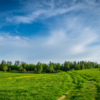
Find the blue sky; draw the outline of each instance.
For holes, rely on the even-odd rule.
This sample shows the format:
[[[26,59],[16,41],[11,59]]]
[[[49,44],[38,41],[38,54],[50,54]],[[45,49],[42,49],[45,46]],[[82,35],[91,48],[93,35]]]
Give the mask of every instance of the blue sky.
[[[50,61],[57,63],[58,62],[62,63],[65,61],[78,61],[82,60],[87,61],[92,61],[100,63],[100,0],[0,0],[0,61],[4,59],[4,60],[13,62],[17,60],[24,61],[28,63],[32,63],[36,64],[39,61],[43,63],[47,63]]]

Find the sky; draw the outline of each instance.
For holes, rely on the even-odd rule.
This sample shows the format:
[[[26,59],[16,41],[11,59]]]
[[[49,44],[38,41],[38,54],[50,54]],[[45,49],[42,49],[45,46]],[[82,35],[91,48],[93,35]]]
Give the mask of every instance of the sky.
[[[17,60],[21,61],[25,61],[27,63],[31,63],[36,64],[37,62],[48,63],[49,63],[49,61],[57,63],[62,63],[65,61],[91,61],[100,63],[100,0],[0,0],[0,61],[4,60],[7,61],[12,61],[13,63]]]

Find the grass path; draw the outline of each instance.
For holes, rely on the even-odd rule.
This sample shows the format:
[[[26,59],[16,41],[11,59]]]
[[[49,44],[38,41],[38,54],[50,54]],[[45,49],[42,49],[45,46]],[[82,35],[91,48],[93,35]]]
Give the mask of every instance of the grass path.
[[[79,72],[79,71],[75,72],[76,74],[78,74],[83,77],[84,79],[86,79],[89,83],[91,83],[91,85],[97,89],[95,90],[97,92],[97,94],[95,98],[96,100],[100,100],[100,71],[98,69],[93,70],[87,73],[88,70]],[[95,73],[96,72],[96,73]],[[95,74],[94,73],[95,73]]]
[[[74,80],[75,84],[72,90],[71,91],[63,100],[95,100],[97,92],[96,87],[96,86],[81,76],[79,74],[71,72],[68,72],[68,73]]]
[[[75,83],[75,82],[74,78],[70,76],[72,78],[73,86],[70,90],[65,93],[65,95],[63,95],[57,100],[64,100],[69,93],[73,90]]]
[[[95,84],[94,84],[90,81],[88,80],[84,77],[76,73],[72,72],[73,73],[70,72],[68,73],[72,79],[73,85],[73,86],[70,90],[65,93],[65,95],[63,95],[57,100],[98,100],[96,98],[97,90]]]
[[[69,91],[64,94],[66,95],[62,95],[58,100],[64,100],[66,97],[72,90],[74,86],[69,90]],[[74,84],[73,83],[73,85],[74,85]]]

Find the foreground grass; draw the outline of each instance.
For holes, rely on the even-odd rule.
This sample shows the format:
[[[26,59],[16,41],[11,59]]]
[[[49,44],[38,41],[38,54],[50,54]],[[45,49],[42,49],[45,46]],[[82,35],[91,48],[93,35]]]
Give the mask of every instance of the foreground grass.
[[[97,93],[96,98],[96,100],[100,100],[100,69],[98,68],[94,69],[87,70],[89,69],[78,71],[73,72],[76,73],[83,77],[85,79],[89,81],[94,85],[96,86]]]
[[[55,100],[57,99],[65,93],[65,92],[70,90],[70,87],[71,89],[73,85],[72,80],[69,74],[65,73],[66,72],[54,74],[31,74],[15,73],[0,72],[0,100]]]
[[[96,68],[98,69],[89,69],[74,71],[65,72],[52,74],[32,74],[14,73],[4,72],[0,72],[0,100],[59,100],[60,97],[64,99],[65,100],[100,100],[100,69]]]
[[[91,83],[90,82],[79,75],[73,72],[68,72],[71,76],[73,79],[74,83],[74,87],[72,91],[67,95],[66,94],[66,98],[63,100],[95,100],[97,92],[96,87],[96,86]]]

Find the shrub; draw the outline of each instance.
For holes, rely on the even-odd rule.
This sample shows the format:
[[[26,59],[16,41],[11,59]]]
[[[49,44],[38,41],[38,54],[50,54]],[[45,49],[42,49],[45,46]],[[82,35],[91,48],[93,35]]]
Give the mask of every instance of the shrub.
[[[38,71],[38,74],[41,74],[41,71]]]
[[[21,71],[15,70],[11,70],[10,72],[17,73]]]
[[[57,73],[64,72],[61,70],[57,70]]]
[[[3,66],[3,71],[7,71],[8,69],[8,67],[7,66]]]
[[[23,71],[23,67],[21,66],[19,66],[19,71]]]
[[[22,72],[25,73],[27,72],[24,68]]]
[[[72,70],[71,68],[71,71],[75,71],[74,67]]]

